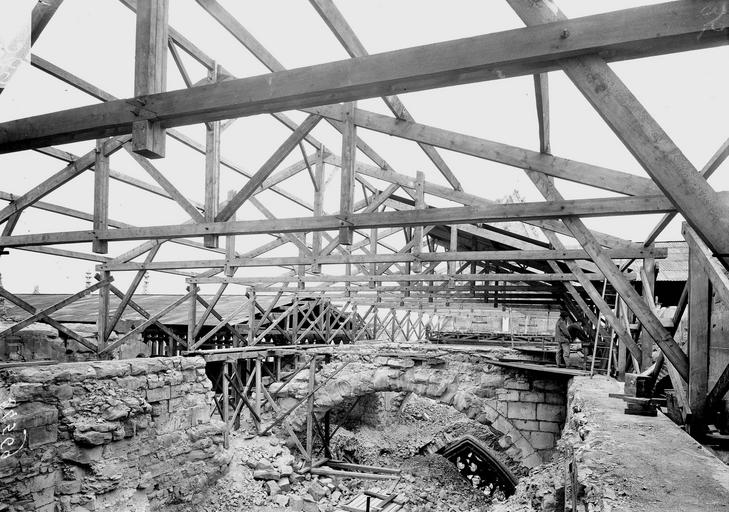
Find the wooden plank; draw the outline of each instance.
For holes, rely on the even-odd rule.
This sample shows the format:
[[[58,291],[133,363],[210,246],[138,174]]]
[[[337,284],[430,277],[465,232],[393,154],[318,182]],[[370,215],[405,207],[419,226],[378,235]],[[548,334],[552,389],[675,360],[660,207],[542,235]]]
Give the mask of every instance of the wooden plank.
[[[168,29],[167,24],[169,8],[169,0],[147,0],[137,6],[136,26],[134,91],[136,97],[159,93],[163,93],[166,89],[166,73],[168,37]],[[133,151],[148,158],[161,158],[165,156],[166,132],[159,123],[148,119],[143,119],[132,122],[132,141]],[[142,102],[138,105],[143,108],[146,104]]]
[[[422,249],[424,238],[423,226],[415,226],[413,233],[414,244],[412,248],[412,254],[414,259],[413,272],[418,273],[422,272],[422,262],[421,258],[422,254]],[[415,207],[422,210],[426,208],[424,193],[424,182],[425,180],[423,171],[417,171],[415,194]]]
[[[313,357],[310,362],[309,367],[308,391],[309,397],[307,401],[307,414],[306,437],[306,453],[309,461],[312,461],[313,449],[313,437],[314,393],[317,357]]]
[[[566,215],[572,215],[584,217],[657,213],[673,210],[673,206],[664,196],[642,196],[638,197],[568,200],[558,200],[546,202],[495,204],[485,206],[463,207],[372,213],[355,213],[347,221],[354,228],[360,228],[428,225],[479,222],[497,222],[515,220],[559,218]],[[140,227],[109,230],[97,237],[111,241],[146,239],[174,239],[216,234],[224,235],[263,234],[274,232],[290,233],[294,232],[338,230],[342,222],[339,216],[330,215],[319,217],[296,217],[292,218]],[[87,231],[68,231],[59,233],[45,233],[0,237],[0,245],[11,247],[22,245],[44,245],[93,241],[95,233]],[[224,209],[217,217],[229,214]]]
[[[715,252],[719,254],[729,254],[729,205],[721,200],[717,193],[697,171],[661,127],[601,57],[595,55],[565,59],[560,62],[562,69],[666,195]],[[528,27],[557,22],[566,22],[567,18],[552,4],[536,3],[526,0],[507,0]],[[729,17],[726,8],[719,8],[720,17]],[[685,376],[680,364],[673,361],[680,373]]]
[[[650,306],[652,310],[655,310],[655,277],[656,273],[655,260],[645,257],[643,267],[640,271],[642,286],[642,293],[644,301]],[[652,358],[653,344],[654,342],[651,336],[643,329],[640,338],[641,352],[640,367],[641,371],[645,371],[653,362]]]
[[[104,140],[100,139],[96,141],[96,151],[94,167],[94,187],[93,228],[95,232],[102,232],[108,230],[109,190],[109,157],[104,152]],[[100,240],[94,240],[92,243],[92,252],[99,254],[108,254],[108,242]]]
[[[342,226],[339,230],[339,245],[352,245],[353,229],[347,226],[348,218],[353,214],[354,193],[355,185],[354,174],[354,170],[356,159],[356,147],[355,142],[356,134],[356,130],[353,119],[353,114],[356,106],[355,103],[345,103],[342,108],[342,112],[344,127],[342,139],[341,191],[340,194],[340,208],[339,212],[342,219]]]
[[[728,43],[722,32],[729,24],[729,15],[713,15],[711,9],[721,12],[722,0],[708,0],[699,4],[693,2],[660,4],[589,16],[560,22],[560,31],[549,25],[529,27],[389,52],[367,57],[330,63],[146,96],[144,109],[130,109],[127,99],[0,123],[0,152],[5,152],[128,133],[133,122],[159,122],[165,127],[169,127],[297,108],[304,108],[408,91],[414,91],[519,75],[541,73],[554,68],[561,59],[604,52],[612,59],[631,58],[722,45]],[[566,31],[571,35],[566,40],[559,35]],[[707,20],[716,30],[706,30]]]
[[[231,218],[235,212],[247,199],[251,197],[263,182],[298,144],[316,125],[320,121],[321,117],[316,115],[310,115],[286,140],[251,178],[244,186],[215,217],[216,222],[225,221]]]
[[[369,473],[346,471],[336,470],[325,467],[313,468],[309,471],[316,475],[328,476],[340,478],[351,478],[367,480],[399,480],[401,477],[397,475],[378,473]]]

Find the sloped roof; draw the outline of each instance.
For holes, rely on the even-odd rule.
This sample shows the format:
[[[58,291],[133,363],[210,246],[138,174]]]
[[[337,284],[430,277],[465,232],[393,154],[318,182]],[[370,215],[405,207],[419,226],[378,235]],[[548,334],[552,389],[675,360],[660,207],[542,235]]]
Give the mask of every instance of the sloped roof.
[[[98,295],[91,295],[82,298],[51,315],[53,319],[62,322],[87,323],[96,323],[98,316]],[[150,314],[153,315],[182,297],[182,295],[162,294],[135,294],[133,300]],[[64,294],[19,294],[18,297],[40,310],[48,307],[66,298]],[[243,295],[223,295],[214,309],[224,318],[233,313],[247,298]],[[161,318],[162,323],[169,325],[187,325],[189,305],[185,302]],[[7,315],[16,321],[20,321],[30,316],[27,312],[6,300],[7,310]],[[247,323],[249,315],[249,307],[245,307],[228,322],[233,325]],[[122,319],[128,321],[143,321],[144,317],[130,307],[126,307]],[[269,305],[272,299],[264,296],[260,296],[256,300],[265,310]],[[117,297],[112,295],[110,299],[110,311],[112,315],[120,301]],[[276,307],[286,306],[292,302],[290,297],[282,296]],[[205,325],[216,325],[219,321],[211,315],[206,320]],[[204,309],[198,302],[197,307],[197,317],[201,319]],[[209,302],[212,300],[212,295],[200,295],[203,299]]]

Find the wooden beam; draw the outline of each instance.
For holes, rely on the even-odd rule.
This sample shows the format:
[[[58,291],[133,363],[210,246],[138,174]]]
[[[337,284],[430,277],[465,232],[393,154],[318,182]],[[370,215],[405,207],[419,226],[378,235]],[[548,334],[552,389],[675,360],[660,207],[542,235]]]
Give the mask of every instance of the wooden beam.
[[[572,215],[584,217],[657,213],[673,210],[673,206],[664,196],[642,196],[636,197],[571,200],[498,204],[484,206],[445,208],[376,213],[354,214],[348,219],[348,225],[355,229],[365,228],[449,224],[458,223],[516,221],[531,219],[551,219]],[[184,238],[214,234],[222,235],[265,234],[276,232],[285,233],[338,230],[343,222],[339,216],[323,216],[319,217],[298,217],[281,219],[241,221],[154,226],[116,229],[97,234],[87,231],[72,231],[0,237],[0,245],[11,247],[30,245],[47,245],[91,241],[96,237],[113,241],[143,239],[167,239]],[[218,216],[227,215],[226,208]]]
[[[711,248],[718,254],[729,255],[729,205],[721,200],[716,192],[699,173],[650,114],[601,57],[594,55],[564,59],[560,63],[562,69],[666,195]],[[563,23],[568,19],[552,4],[548,5],[544,2],[535,3],[529,0],[507,0],[528,27],[556,22]],[[725,6],[716,6],[719,19],[729,19],[729,14]],[[717,17],[714,11],[703,11],[705,15],[712,12],[712,17]],[[677,365],[679,372],[686,376]]]
[[[442,281],[446,282],[450,280],[467,282],[484,280],[484,274],[432,274],[420,275],[400,274],[378,275],[373,276],[365,275],[354,275],[350,276],[342,275],[308,275],[303,277],[297,276],[253,276],[245,278],[239,277],[235,278],[219,277],[190,277],[187,282],[206,283],[220,283],[224,282],[247,285],[256,284],[281,283],[314,282],[330,283],[352,281],[350,282],[368,282],[372,281],[379,282]],[[571,273],[528,274],[506,273],[491,274],[487,277],[493,280],[512,282],[528,282],[577,281],[576,277]],[[592,281],[603,281],[603,274],[585,274]]]
[[[97,150],[92,150],[87,153],[74,162],[45,180],[23,195],[17,198],[0,211],[0,222],[7,220],[10,216],[26,208],[64,184],[83,173],[96,163]],[[122,138],[113,139],[106,142],[102,151],[104,155],[108,156],[120,149],[125,142],[129,140],[129,137],[120,137]]]
[[[423,226],[415,226],[413,233],[414,244],[412,250],[412,254],[414,259],[413,266],[413,271],[419,274],[422,270],[422,262],[421,258],[422,254],[422,247],[424,239],[424,235]],[[417,174],[415,186],[415,208],[422,210],[426,208],[424,193],[424,184],[425,180],[423,171],[418,171]]]
[[[93,228],[95,232],[102,232],[108,230],[109,190],[109,159],[108,155],[104,154],[104,140],[96,140],[96,150],[94,180],[94,203]],[[108,242],[101,240],[94,240],[92,243],[92,252],[100,254],[108,254]]]
[[[534,79],[536,106],[539,131],[539,145],[541,153],[551,154],[550,139],[549,93],[548,80],[548,73],[534,74]]]
[[[264,181],[288,155],[298,144],[316,125],[320,121],[321,117],[316,115],[310,115],[286,140],[251,178],[244,186],[215,217],[217,222],[229,220],[233,215],[247,199],[251,197]]]
[[[318,149],[315,169],[314,186],[315,184],[314,200],[314,216],[320,216],[324,214],[323,205],[326,182],[324,174],[325,170],[324,157],[325,149],[323,146]],[[322,247],[322,233],[318,231],[313,233],[312,244],[312,253],[314,257],[319,257]],[[321,266],[314,263],[311,267],[311,273],[317,273],[321,272]]]
[[[563,221],[583,247],[591,256],[593,261],[630,308],[636,315],[641,323],[656,342],[668,359],[685,380],[688,376],[688,360],[685,354],[661,323],[650,308],[641,298],[612,261],[603,251],[598,242],[579,218],[571,216],[564,216]],[[527,171],[528,176],[546,199],[552,201],[557,201],[563,198],[552,182],[545,176],[538,173]],[[606,316],[609,312],[603,311]]]
[[[587,252],[580,249],[480,251],[426,252],[419,255],[407,251],[416,247],[417,243],[409,243],[401,252],[390,254],[349,254],[322,256],[286,256],[267,258],[258,257],[252,258],[185,260],[150,262],[135,262],[111,263],[98,267],[105,270],[123,271],[205,268],[250,267],[309,265],[333,265],[377,263],[381,264],[403,262],[414,263],[418,261],[424,262],[493,261],[552,261],[557,260],[572,261],[591,258]],[[616,259],[638,258],[655,254],[659,257],[666,257],[667,248],[645,249],[617,249],[604,251],[609,258]]]
[[[346,225],[348,218],[352,215],[353,211],[355,183],[354,176],[354,170],[356,163],[356,129],[354,124],[353,115],[356,106],[355,103],[347,103],[343,105],[342,113],[344,128],[342,139],[341,191],[340,194],[340,208],[339,213],[342,218],[342,226],[339,230],[339,245],[352,245],[353,229]]]
[[[401,120],[357,108],[354,114],[354,121],[357,126],[382,133],[422,143],[518,168],[539,171],[552,176],[622,194],[635,195],[656,194],[660,192],[659,188],[649,179],[629,173],[559,157],[431,126]],[[332,107],[319,107],[306,110],[333,119],[341,120],[341,111]],[[454,192],[451,197],[467,197],[468,195],[442,187],[446,191]]]
[[[137,7],[136,25],[134,90],[137,97],[158,93],[163,93],[166,89],[166,74],[168,35],[167,20],[168,22],[169,0],[147,0],[140,3]],[[159,123],[149,119],[143,119],[132,122],[132,139],[133,151],[148,158],[162,158],[165,154],[166,132]],[[138,108],[145,108],[145,101],[138,102]]]
[[[46,318],[51,314],[65,307],[81,298],[106,285],[114,280],[110,277],[97,283],[77,293],[63,299],[35,313],[23,320],[0,332],[0,338],[5,337],[18,332],[29,325],[42,318]]]
[[[369,55],[357,36],[335,4],[330,0],[310,0],[310,2],[342,45],[353,58],[362,57]],[[420,147],[453,188],[457,190],[462,190],[462,186],[450,168],[435,148],[426,144],[419,143]],[[388,107],[398,119],[414,122],[414,119],[397,96],[386,96],[382,98]]]
[[[63,2],[63,0],[44,0],[38,2],[34,7],[31,14],[31,46],[34,45],[37,40],[60,6]]]
[[[61,323],[46,315],[43,315],[39,320],[46,323],[55,328],[61,333],[69,338],[73,339],[82,345],[94,352],[97,352],[97,345],[79,335]],[[15,295],[6,290],[0,286],[0,296],[1,296],[33,315],[39,311],[36,308]]]
[[[708,0],[703,2],[676,2],[635,8],[564,21],[555,26],[543,25],[428,45],[264,75],[146,96],[139,109],[130,109],[128,105],[140,102],[127,99],[0,123],[0,152],[5,152],[129,133],[134,122],[158,122],[166,128],[182,125],[356,100],[365,98],[528,74],[541,73],[554,68],[566,58],[603,52],[614,60],[667,53],[727,44],[723,31],[729,24],[729,15],[710,14],[713,7],[721,12],[722,0]],[[712,30],[706,30],[707,22],[713,22]]]
[[[220,198],[220,120],[206,124],[205,133],[206,133],[205,170],[205,183],[204,218],[205,222],[214,222],[217,215]],[[204,236],[204,245],[207,247],[218,247],[219,240],[217,236],[213,235]],[[208,72],[208,80],[214,83],[218,80],[217,67]]]
[[[688,381],[688,400],[695,421],[705,426],[706,401],[708,392],[709,368],[710,357],[709,350],[710,343],[711,313],[713,300],[709,278],[700,261],[701,255],[691,250],[689,256],[689,297],[688,301],[689,313],[689,336],[688,351],[690,370]]]

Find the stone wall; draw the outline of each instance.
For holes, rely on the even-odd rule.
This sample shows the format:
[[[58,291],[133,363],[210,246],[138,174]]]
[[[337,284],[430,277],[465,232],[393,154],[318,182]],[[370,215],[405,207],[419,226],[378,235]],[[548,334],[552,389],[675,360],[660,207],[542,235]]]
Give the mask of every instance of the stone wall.
[[[409,355],[406,351],[385,355],[387,351],[382,347],[368,346],[337,355],[338,359],[317,373],[317,385],[347,362],[348,366],[329,381],[316,393],[315,408],[319,414],[332,409],[341,410],[342,404],[351,402],[354,398],[384,392],[410,392],[451,406],[479,422],[488,425],[502,433],[500,445],[514,458],[526,467],[533,467],[550,459],[564,422],[566,410],[566,379],[561,376],[548,377],[544,374],[500,367],[489,362],[488,354],[444,353],[439,351],[437,356]],[[308,376],[300,375],[280,393],[285,410],[305,395],[308,388]],[[300,407],[291,417],[292,428],[302,430],[305,424],[305,407]],[[271,389],[275,396],[277,388],[275,384]]]
[[[190,501],[226,471],[230,456],[222,447],[224,425],[209,418],[210,383],[205,374],[203,359],[175,357],[82,363],[68,363],[0,371],[0,401],[4,406],[5,425],[14,423],[13,431],[18,444],[26,434],[25,446],[16,453],[0,461],[0,502],[18,511],[154,510]]]

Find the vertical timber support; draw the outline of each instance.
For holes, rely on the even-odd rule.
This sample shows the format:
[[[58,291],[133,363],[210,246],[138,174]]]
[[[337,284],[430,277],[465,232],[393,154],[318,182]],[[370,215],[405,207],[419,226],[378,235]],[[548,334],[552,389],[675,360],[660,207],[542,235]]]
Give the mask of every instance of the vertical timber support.
[[[418,273],[422,272],[422,261],[419,259],[422,252],[424,227],[421,225],[414,227],[413,237],[415,242],[412,248],[412,253],[414,257],[413,272]],[[415,185],[415,209],[425,209],[424,187],[425,177],[423,171],[417,171]]]
[[[306,454],[310,464],[313,459],[313,437],[314,413],[314,389],[317,357],[312,357],[309,368],[308,392],[307,409],[306,441]]]
[[[225,426],[224,435],[224,444],[225,450],[229,448],[230,417],[229,396],[229,365],[228,361],[224,361],[222,367],[222,377],[221,381],[222,387],[222,415]]]
[[[324,156],[325,148],[322,144],[317,153],[317,160],[315,168],[315,182],[314,205],[314,217],[322,216],[324,211],[323,209],[325,178]],[[322,248],[322,231],[314,231],[312,237],[312,254],[315,259],[319,258]],[[315,262],[311,267],[311,272],[316,274],[321,272],[321,265]]]
[[[169,0],[147,0],[137,3],[135,59],[135,84],[134,91],[136,97],[157,93],[164,92],[166,88],[166,73],[168,38],[168,22]],[[162,158],[165,154],[166,131],[157,123],[144,120],[134,122],[132,129],[132,146],[134,152],[148,158]],[[143,99],[140,99],[140,108],[144,107]]]
[[[712,296],[711,285],[707,274],[694,251],[690,251],[689,266],[689,344],[688,348],[689,360],[688,398],[692,416],[691,435],[698,435],[704,426],[706,398],[708,393],[709,363],[709,352]]]
[[[204,212],[204,217],[206,222],[214,222],[218,212],[220,184],[220,140],[221,128],[220,121],[206,123],[205,167]],[[216,235],[205,235],[203,238],[204,246],[210,248],[217,248],[219,243],[219,237]],[[208,73],[208,80],[212,83],[216,83],[218,76],[218,66],[212,66]]]
[[[255,287],[251,287],[249,290],[250,307],[249,314],[249,322],[248,345],[250,346],[255,344],[256,333],[257,329],[256,320],[256,292]]]
[[[187,347],[193,347],[195,340],[197,317],[197,293],[199,289],[198,285],[193,283],[189,285],[188,290],[190,293],[188,315],[188,322]]]
[[[93,226],[95,238],[92,243],[92,252],[100,254],[108,254],[108,241],[98,238],[100,234],[105,233],[108,228],[109,188],[109,179],[110,173],[109,158],[104,152],[104,140],[101,139],[96,141],[95,171],[94,176],[94,197]]]
[[[98,313],[97,332],[97,349],[100,354],[106,347],[107,343],[106,331],[109,320],[109,309],[110,291],[108,283],[99,289]],[[110,271],[100,271],[100,281],[108,281],[110,277]]]
[[[353,214],[355,182],[354,175],[355,171],[356,145],[357,138],[356,133],[356,127],[354,123],[354,114],[356,103],[352,102],[343,104],[343,114],[342,151],[340,212],[341,226],[339,232],[339,243],[342,245],[351,245],[353,237],[353,228],[348,226],[348,219]]]
[[[643,284],[642,290],[643,298],[649,305],[654,303],[655,277],[655,259],[651,258],[647,258],[643,260],[643,271],[642,275],[647,280]],[[641,371],[645,371],[652,363],[652,358],[651,356],[654,342],[652,337],[643,329],[640,336],[641,354]]]

